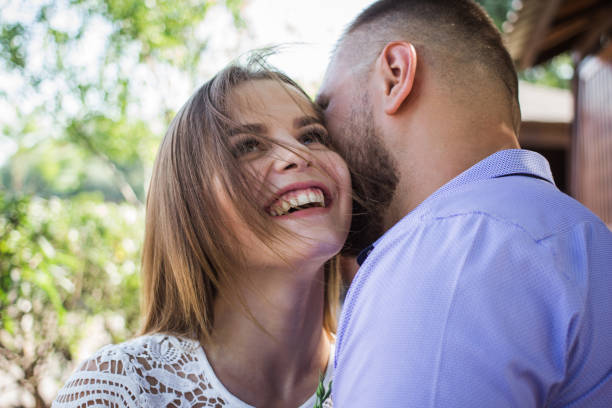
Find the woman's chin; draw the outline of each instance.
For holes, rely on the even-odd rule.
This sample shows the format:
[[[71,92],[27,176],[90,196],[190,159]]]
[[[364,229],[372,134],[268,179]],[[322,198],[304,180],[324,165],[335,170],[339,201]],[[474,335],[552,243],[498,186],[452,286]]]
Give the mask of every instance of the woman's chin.
[[[334,242],[318,240],[315,245],[307,246],[297,249],[292,258],[294,258],[296,264],[322,266],[329,260],[339,253],[343,245],[343,241],[334,241]],[[301,256],[294,256],[299,253]]]

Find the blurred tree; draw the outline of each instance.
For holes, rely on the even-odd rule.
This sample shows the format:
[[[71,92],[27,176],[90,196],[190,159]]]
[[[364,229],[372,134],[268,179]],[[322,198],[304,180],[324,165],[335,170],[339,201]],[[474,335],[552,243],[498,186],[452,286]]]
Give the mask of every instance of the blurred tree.
[[[119,204],[105,203],[98,197],[81,195],[78,199],[66,200],[16,196],[0,192],[0,274],[0,303],[2,326],[0,330],[0,371],[4,377],[0,392],[3,396],[2,407],[12,396],[26,399],[13,401],[19,405],[34,402],[37,407],[45,406],[60,383],[74,367],[75,362],[104,343],[123,341],[134,332],[138,323],[138,255],[143,223],[143,211],[127,203]]]
[[[0,406],[46,406],[77,362],[104,343],[121,341],[133,335],[138,326],[139,251],[143,232],[145,184],[159,140],[177,104],[172,97],[179,85],[189,93],[197,83],[207,42],[200,30],[213,6],[231,13],[235,30],[245,26],[240,16],[242,0],[207,1],[187,0],[0,0],[0,166],[0,226]]]
[[[508,12],[512,10],[512,6],[513,0],[476,0],[476,2],[483,6],[483,7],[491,17],[495,23],[498,28],[501,29],[503,22],[506,20]]]
[[[569,89],[571,85],[571,81],[574,71],[573,64],[570,55],[566,54],[560,55],[541,65],[527,69],[519,73],[519,78],[526,81],[543,85],[560,88]],[[514,0],[475,0],[485,8],[499,29],[501,30],[504,21],[515,18],[516,14],[515,10],[519,5],[520,1]]]
[[[563,53],[540,65],[529,68],[519,73],[519,78],[530,82],[557,88],[570,89],[571,87],[571,82],[574,75],[574,66],[570,53]]]
[[[6,187],[25,192],[40,191],[40,184],[44,182],[47,191],[60,195],[70,195],[85,189],[91,181],[85,173],[70,188],[55,186],[53,177],[39,172],[52,167],[60,174],[73,171],[69,165],[26,166],[21,158],[32,154],[40,143],[51,144],[60,152],[67,143],[78,150],[86,162],[94,161],[107,167],[110,176],[103,191],[107,198],[120,198],[134,204],[143,203],[145,175],[152,161],[161,132],[173,111],[172,98],[159,98],[156,104],[147,100],[147,91],[162,84],[169,93],[173,91],[172,80],[189,82],[188,89],[194,88],[207,40],[198,31],[209,9],[218,3],[230,11],[238,28],[244,24],[240,17],[241,0],[210,1],[184,0],[179,2],[170,0],[43,0],[37,3],[26,0],[0,0],[0,107],[2,134],[14,147],[15,152],[3,170],[2,179]]]

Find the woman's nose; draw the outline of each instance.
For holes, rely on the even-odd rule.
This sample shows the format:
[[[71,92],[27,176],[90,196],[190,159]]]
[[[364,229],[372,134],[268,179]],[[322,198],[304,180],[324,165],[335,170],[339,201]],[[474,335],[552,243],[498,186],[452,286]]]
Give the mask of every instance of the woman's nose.
[[[276,147],[274,154],[275,158],[274,166],[276,171],[281,172],[292,170],[300,171],[310,166],[311,163],[307,156],[307,153],[299,151],[294,147],[284,146],[280,145]]]

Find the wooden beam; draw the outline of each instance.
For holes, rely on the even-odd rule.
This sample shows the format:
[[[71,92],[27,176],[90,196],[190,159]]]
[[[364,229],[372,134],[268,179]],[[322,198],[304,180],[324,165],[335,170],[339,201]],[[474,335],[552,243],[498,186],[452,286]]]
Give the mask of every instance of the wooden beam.
[[[612,63],[612,35],[611,38],[607,43],[602,50],[598,55],[599,58],[605,61],[610,62]]]
[[[531,37],[536,21],[538,21],[542,4],[538,2],[525,0],[522,9],[514,10],[518,15],[518,20],[514,23],[504,22],[504,43],[515,63],[519,64],[522,59],[527,44],[531,41]]]
[[[571,125],[568,123],[559,123],[537,122],[526,121],[521,124],[519,139],[520,147],[527,148],[550,149],[562,149],[569,150],[570,146],[571,130]]]
[[[600,0],[565,0],[561,6],[556,14],[556,19],[564,19],[569,16],[577,14],[586,9],[594,6],[598,6],[604,1]]]
[[[531,36],[532,41],[527,44],[521,60],[519,62],[519,69],[524,69],[531,66],[537,57],[537,55],[541,48],[540,46],[543,40],[547,35],[556,12],[562,0],[541,0],[541,8],[540,17],[537,21],[536,25],[533,30]]]
[[[551,28],[549,33],[541,43],[540,47],[540,52],[549,48],[551,48],[586,31],[589,26],[592,22],[589,18],[583,17]]]
[[[578,58],[581,60],[594,49],[602,36],[612,28],[612,5],[600,12],[591,25],[587,33],[582,36],[575,48],[575,50],[578,54]]]

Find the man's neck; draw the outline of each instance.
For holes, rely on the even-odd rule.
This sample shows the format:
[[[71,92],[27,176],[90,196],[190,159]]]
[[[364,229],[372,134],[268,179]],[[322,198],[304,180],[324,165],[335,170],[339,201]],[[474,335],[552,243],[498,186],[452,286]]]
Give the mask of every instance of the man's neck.
[[[515,133],[506,127],[487,131],[477,130],[468,135],[454,135],[436,140],[430,138],[423,151],[398,147],[390,149],[395,155],[395,159],[399,166],[400,179],[393,198],[383,218],[385,231],[389,229],[441,187],[480,161],[500,150],[519,148]]]

